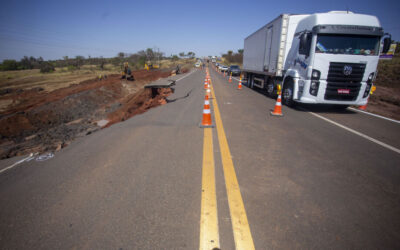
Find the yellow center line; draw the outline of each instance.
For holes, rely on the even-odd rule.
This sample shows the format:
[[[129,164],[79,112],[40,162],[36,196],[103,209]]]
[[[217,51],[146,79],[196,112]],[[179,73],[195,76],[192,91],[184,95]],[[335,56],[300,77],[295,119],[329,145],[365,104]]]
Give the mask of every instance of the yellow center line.
[[[236,249],[247,250],[255,249],[244,205],[236,175],[228,143],[226,137],[215,94],[213,87],[211,86],[213,101],[213,105],[216,124],[223,168],[229,206],[234,238]]]
[[[204,128],[203,156],[202,183],[201,213],[200,226],[200,250],[210,250],[215,248],[220,249],[218,224],[217,205],[216,197],[215,178],[214,155],[213,149],[212,130],[211,128]]]

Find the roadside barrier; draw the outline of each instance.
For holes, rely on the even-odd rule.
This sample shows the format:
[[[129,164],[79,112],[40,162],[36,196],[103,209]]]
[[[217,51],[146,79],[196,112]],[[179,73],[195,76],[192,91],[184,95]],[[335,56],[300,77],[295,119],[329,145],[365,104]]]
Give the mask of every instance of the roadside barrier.
[[[205,98],[203,111],[203,115],[201,124],[199,126],[200,128],[204,128],[215,127],[212,124],[211,116],[211,112],[210,108],[209,99],[207,95],[205,95]]]
[[[238,90],[241,90],[242,88],[242,76],[240,76],[238,86]]]
[[[231,71],[229,79],[229,83],[233,82],[232,81],[232,73]]]

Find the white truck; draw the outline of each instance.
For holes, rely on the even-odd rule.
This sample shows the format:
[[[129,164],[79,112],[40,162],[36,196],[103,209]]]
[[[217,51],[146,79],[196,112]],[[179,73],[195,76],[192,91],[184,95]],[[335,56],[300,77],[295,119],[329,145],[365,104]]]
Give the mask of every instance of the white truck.
[[[389,34],[385,34],[378,20],[375,16],[359,14],[345,11],[332,11],[327,13],[320,13],[305,15],[282,14],[274,20],[247,37],[244,41],[243,72],[249,86],[265,89],[268,95],[275,97],[278,83],[282,86],[282,102],[288,106],[292,106],[297,103],[322,104],[334,104],[344,108],[350,105],[362,105],[366,104],[376,73],[380,50],[384,53],[389,49],[391,38]]]

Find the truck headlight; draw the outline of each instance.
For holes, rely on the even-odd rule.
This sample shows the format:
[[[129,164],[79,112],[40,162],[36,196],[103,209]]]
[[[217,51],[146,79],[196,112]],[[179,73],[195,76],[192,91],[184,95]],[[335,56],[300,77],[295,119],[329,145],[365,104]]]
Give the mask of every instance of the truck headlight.
[[[320,73],[321,75],[320,71],[313,69],[312,72],[311,79],[314,80],[319,80],[320,78]]]

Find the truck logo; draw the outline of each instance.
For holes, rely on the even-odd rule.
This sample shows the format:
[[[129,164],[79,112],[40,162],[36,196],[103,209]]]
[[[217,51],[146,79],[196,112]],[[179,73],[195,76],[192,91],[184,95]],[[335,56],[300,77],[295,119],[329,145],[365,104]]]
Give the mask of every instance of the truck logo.
[[[349,76],[352,72],[352,67],[348,65],[345,65],[343,69],[343,74],[347,76]]]

